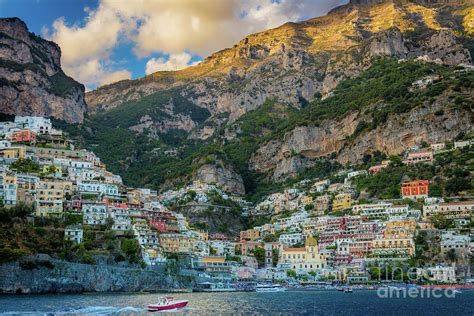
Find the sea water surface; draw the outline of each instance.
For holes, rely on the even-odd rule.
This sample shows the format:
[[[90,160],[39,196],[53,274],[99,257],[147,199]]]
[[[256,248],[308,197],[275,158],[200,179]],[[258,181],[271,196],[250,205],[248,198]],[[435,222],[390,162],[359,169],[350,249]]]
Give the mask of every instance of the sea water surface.
[[[474,315],[474,291],[467,291],[457,294],[455,298],[379,298],[376,291],[355,291],[351,293],[346,293],[334,291],[315,291],[311,292],[255,293],[200,293],[172,294],[177,299],[185,299],[190,301],[186,309],[168,312],[147,312],[146,306],[157,301],[161,294],[95,294],[0,296],[0,314],[11,315],[156,315],[161,314],[172,315],[418,315]]]

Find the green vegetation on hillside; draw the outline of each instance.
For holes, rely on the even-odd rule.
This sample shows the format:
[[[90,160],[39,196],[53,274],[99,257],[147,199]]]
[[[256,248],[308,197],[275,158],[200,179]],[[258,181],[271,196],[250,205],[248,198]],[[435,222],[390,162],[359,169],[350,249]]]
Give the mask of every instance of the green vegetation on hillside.
[[[96,227],[84,226],[84,241],[80,245],[68,240],[64,240],[64,230],[67,224],[77,224],[82,222],[82,216],[78,217],[77,214],[66,214],[66,223],[59,220],[38,217],[32,222],[28,220],[27,216],[32,214],[33,207],[22,204],[7,208],[0,206],[0,263],[17,260],[26,255],[33,254],[47,254],[53,257],[81,263],[92,264],[96,262],[94,257],[100,256],[108,259],[108,262],[127,262],[131,264],[142,264],[139,245],[132,232],[118,236],[108,227]]]
[[[171,91],[158,92],[144,97],[136,101],[129,101],[124,103],[118,107],[106,112],[97,114],[93,117],[93,121],[98,124],[113,127],[127,128],[134,125],[138,124],[141,118],[147,115],[156,121],[168,118],[173,118],[173,114],[166,109],[171,109],[175,116],[177,114],[189,115],[192,120],[198,122],[202,122],[207,119],[210,115],[208,111],[195,105],[180,95],[179,92],[171,90]]]
[[[358,191],[366,191],[370,197],[377,197],[381,199],[393,199],[400,198],[401,191],[400,187],[400,183],[405,180],[414,180],[421,179],[430,180],[430,196],[436,197],[449,196],[458,196],[462,191],[470,195],[474,193],[471,179],[470,178],[470,172],[474,165],[474,150],[469,148],[465,148],[445,152],[436,155],[433,164],[427,164],[421,163],[409,166],[402,164],[400,158],[396,157],[391,157],[391,162],[389,166],[376,175],[370,175],[363,177],[358,177],[356,182]]]
[[[352,111],[358,111],[370,119],[360,123],[355,132],[347,141],[352,142],[360,135],[383,124],[390,115],[409,111],[428,102],[433,102],[441,95],[447,95],[451,101],[445,108],[471,108],[473,103],[471,92],[473,86],[474,76],[473,72],[464,72],[457,68],[427,63],[410,61],[400,62],[394,59],[382,59],[374,62],[373,66],[356,78],[343,81],[335,90],[333,96],[323,100],[315,100],[299,111],[276,100],[268,100],[260,107],[243,115],[235,122],[218,130],[213,137],[204,141],[185,139],[184,133],[178,134],[171,131],[165,135],[158,135],[158,139],[145,137],[128,129],[128,127],[138,123],[140,118],[147,115],[156,120],[168,117],[163,107],[172,99],[176,112],[189,114],[200,123],[208,117],[207,111],[197,107],[185,99],[176,90],[160,92],[133,102],[128,102],[110,111],[92,116],[84,125],[66,129],[90,149],[94,150],[114,172],[121,174],[127,184],[157,188],[165,183],[177,185],[188,180],[190,175],[202,165],[219,159],[225,164],[230,164],[243,178],[246,189],[249,194],[256,197],[273,192],[294,181],[310,177],[322,177],[341,167],[335,161],[336,155],[315,161],[315,167],[306,170],[299,176],[283,184],[273,183],[267,174],[258,174],[249,169],[248,162],[253,153],[265,142],[271,139],[281,139],[285,133],[297,126],[308,125],[318,125],[327,120],[339,120]],[[434,82],[421,89],[412,87],[413,82],[433,75]],[[456,191],[459,184],[454,179],[452,184],[444,183],[442,189]],[[177,148],[177,157],[163,154],[164,150]],[[385,188],[381,194],[392,196],[399,193]],[[234,133],[235,137],[231,139],[222,136]],[[399,170],[395,177],[403,176],[404,172]],[[434,115],[444,115],[442,111]],[[381,191],[374,188],[373,192]]]
[[[472,95],[466,95],[462,89],[472,89],[474,85],[474,73],[470,72],[459,73],[454,77],[454,67],[410,61],[400,62],[394,59],[382,59],[377,61],[367,70],[358,77],[341,82],[334,91],[334,95],[324,100],[316,100],[309,106],[290,118],[287,122],[274,132],[273,137],[280,137],[285,132],[297,126],[318,124],[324,120],[342,118],[348,113],[354,111],[360,111],[371,116],[370,122],[365,122],[357,128],[356,133],[360,134],[365,130],[373,129],[385,122],[390,115],[394,114],[405,113],[414,108],[421,105],[426,101],[434,101],[436,97],[443,93],[450,92],[450,98],[454,101],[452,106],[472,108]],[[413,82],[428,76],[440,76],[425,89],[417,89],[412,86]]]
[[[51,85],[48,91],[60,97],[65,97],[68,93],[75,89],[82,90],[84,89],[83,85],[79,83],[70,77],[65,74],[61,69],[55,74],[49,77]]]

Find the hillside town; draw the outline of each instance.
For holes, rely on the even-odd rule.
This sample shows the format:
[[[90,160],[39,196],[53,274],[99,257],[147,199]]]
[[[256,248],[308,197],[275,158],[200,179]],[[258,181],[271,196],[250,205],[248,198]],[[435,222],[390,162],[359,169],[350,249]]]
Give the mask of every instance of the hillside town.
[[[54,128],[50,119],[42,117],[16,116],[13,122],[0,122],[0,199],[3,207],[10,208],[19,205],[32,206],[32,221],[40,218],[61,221],[74,218],[75,222],[64,229],[64,240],[77,244],[83,243],[87,231],[103,231],[105,226],[113,232],[115,237],[132,235],[139,245],[143,267],[149,269],[161,269],[176,261],[183,272],[214,282],[262,280],[305,283],[331,282],[366,284],[380,281],[380,267],[388,263],[406,263],[414,265],[414,260],[425,257],[423,252],[430,252],[432,256],[423,263],[432,281],[443,283],[472,282],[470,269],[474,244],[472,217],[474,209],[474,199],[468,196],[448,197],[431,196],[431,182],[426,179],[407,179],[399,184],[400,199],[385,200],[363,197],[355,185],[357,178],[380,173],[393,162],[385,160],[364,170],[343,169],[331,178],[305,179],[281,191],[270,194],[255,204],[212,183],[194,181],[178,189],[161,192],[147,188],[133,188],[125,186],[120,176],[108,171],[105,164],[93,152],[79,148],[60,130]],[[266,218],[265,224],[249,227],[236,236],[216,231],[209,231],[191,224],[175,205],[215,205],[217,201],[227,201],[239,209],[241,218]],[[453,142],[431,144],[409,148],[400,160],[404,165],[431,164],[438,154],[456,150],[470,150],[474,144],[473,139]]]

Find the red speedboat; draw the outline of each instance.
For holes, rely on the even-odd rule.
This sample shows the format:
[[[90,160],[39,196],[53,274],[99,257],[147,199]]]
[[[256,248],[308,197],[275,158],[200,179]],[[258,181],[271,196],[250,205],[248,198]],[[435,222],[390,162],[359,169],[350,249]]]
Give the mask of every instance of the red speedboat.
[[[148,308],[151,311],[159,311],[176,309],[183,308],[187,306],[188,302],[187,300],[174,300],[173,297],[160,297],[158,303],[149,305]]]

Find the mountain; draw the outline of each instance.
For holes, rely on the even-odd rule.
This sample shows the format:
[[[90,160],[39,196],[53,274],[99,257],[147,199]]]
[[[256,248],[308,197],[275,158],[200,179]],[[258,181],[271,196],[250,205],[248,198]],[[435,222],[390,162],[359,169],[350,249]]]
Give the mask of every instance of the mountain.
[[[26,115],[49,116],[64,120],[71,123],[82,122],[87,108],[84,98],[85,91],[84,86],[66,75],[62,71],[60,62],[61,52],[57,44],[43,39],[28,31],[26,24],[18,18],[0,18],[0,112],[5,114]]]
[[[357,164],[367,157],[379,152],[388,155],[398,154],[415,143],[447,141],[472,132],[473,77],[471,56],[474,51],[474,8],[472,0],[459,1],[357,0],[332,10],[328,15],[297,23],[288,23],[276,28],[248,36],[232,47],[212,54],[198,65],[174,72],[158,72],[137,80],[127,80],[101,87],[86,94],[91,117],[73,132],[87,145],[104,148],[103,159],[130,184],[164,187],[197,178],[228,185],[241,193],[252,193],[276,183],[307,174],[317,176],[339,164]]]
[[[127,101],[133,101],[158,91],[180,87],[180,93],[199,106],[206,108],[212,113],[229,113],[231,120],[261,105],[267,98],[276,97],[283,101],[299,106],[306,101],[313,101],[315,94],[326,94],[345,78],[353,77],[369,66],[371,58],[379,56],[394,56],[398,58],[412,58],[425,55],[430,60],[441,59],[444,63],[453,64],[466,63],[470,61],[469,55],[460,44],[461,39],[455,33],[472,31],[472,8],[464,10],[458,6],[422,5],[406,1],[357,1],[362,2],[383,2],[375,5],[350,4],[337,8],[325,16],[298,23],[287,23],[277,28],[246,37],[233,47],[213,54],[196,66],[175,72],[158,72],[138,80],[128,80],[102,87],[87,94],[86,99],[93,112],[113,108]]]

